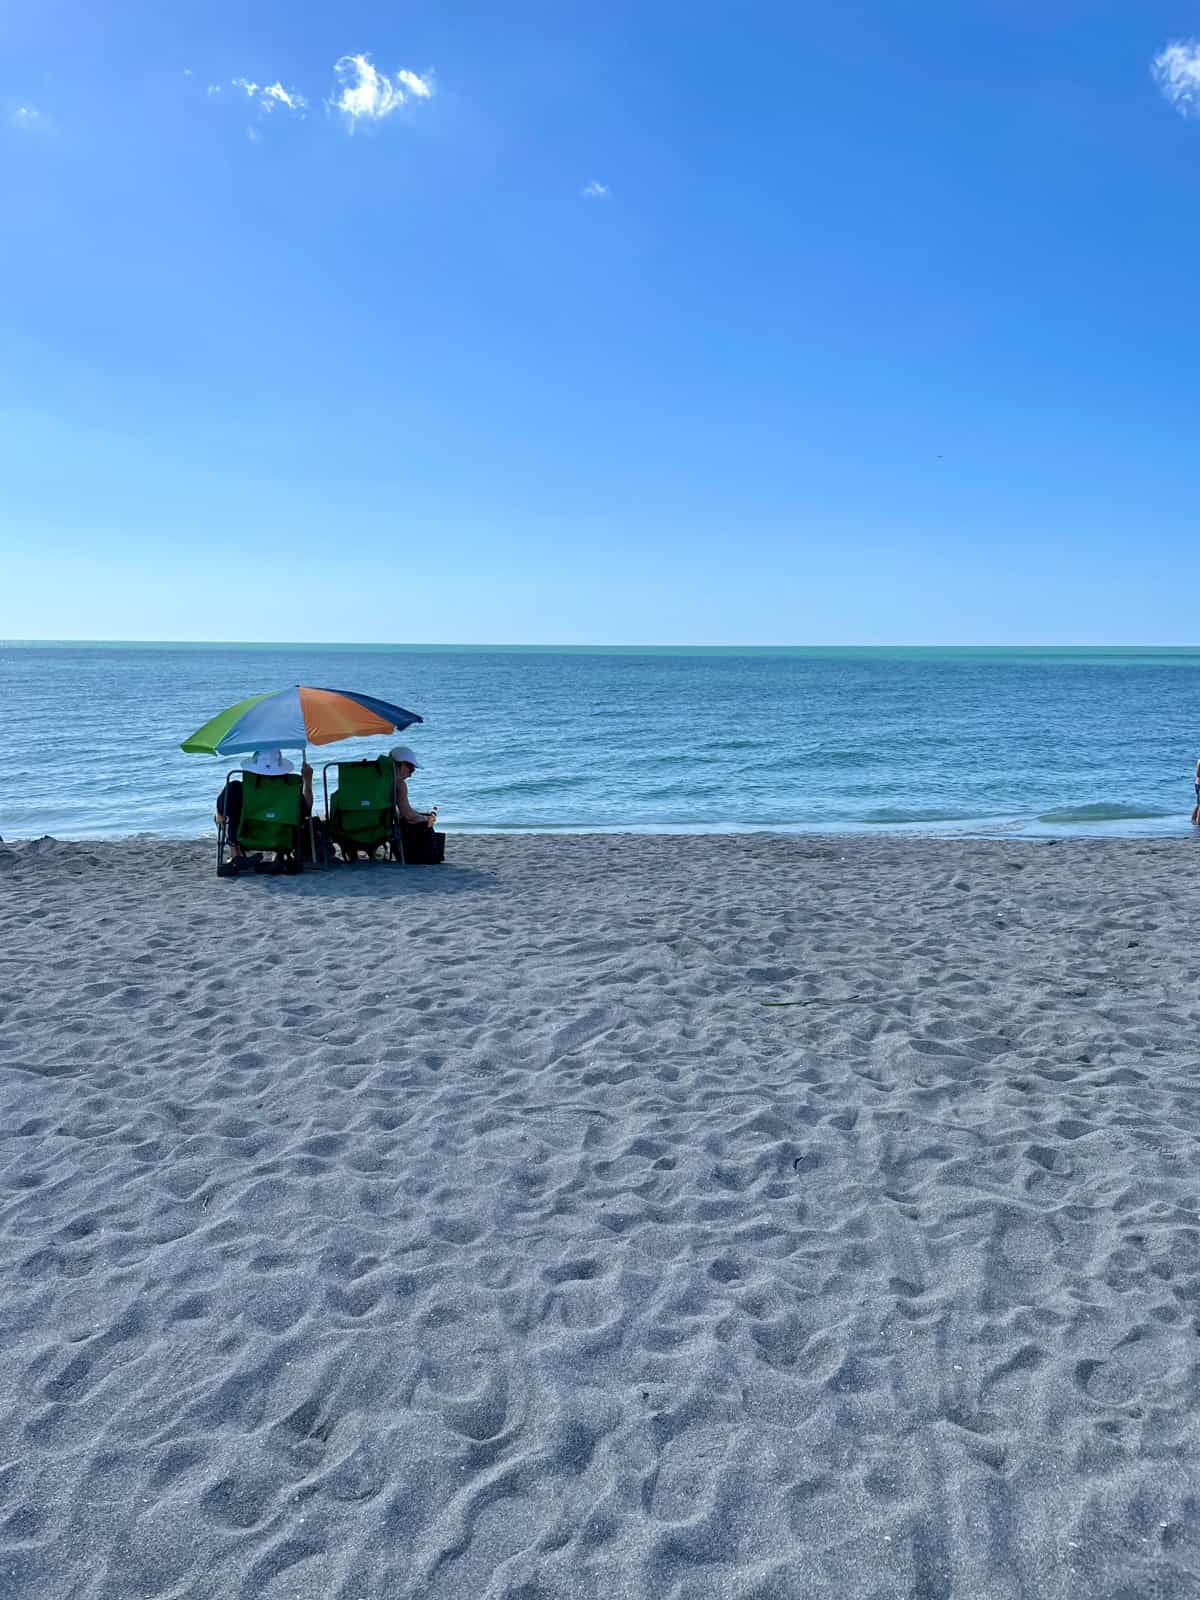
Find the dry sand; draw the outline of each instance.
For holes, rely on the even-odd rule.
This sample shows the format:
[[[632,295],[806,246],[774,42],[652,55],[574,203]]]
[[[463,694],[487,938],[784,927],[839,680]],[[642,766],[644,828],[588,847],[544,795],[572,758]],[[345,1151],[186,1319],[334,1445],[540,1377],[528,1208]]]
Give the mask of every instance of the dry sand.
[[[298,879],[215,880],[208,846],[155,842],[0,847],[0,1252],[0,1594],[7,1600],[275,1600],[501,1600],[885,1600],[1142,1600],[1200,1596],[1200,1069],[1197,856],[1187,842],[743,838],[453,837],[444,869],[352,868]]]

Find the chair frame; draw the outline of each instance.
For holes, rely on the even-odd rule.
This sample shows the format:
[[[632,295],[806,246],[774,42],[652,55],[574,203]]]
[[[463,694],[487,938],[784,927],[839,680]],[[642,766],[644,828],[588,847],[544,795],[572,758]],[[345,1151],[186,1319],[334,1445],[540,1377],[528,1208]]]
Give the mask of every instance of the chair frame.
[[[392,782],[391,828],[387,843],[392,856],[382,864],[406,866],[401,828],[398,813],[398,794],[395,765],[390,759]],[[329,842],[335,842],[331,830],[330,807],[330,793],[328,783],[328,773],[332,769],[361,764],[375,764],[366,757],[359,761],[328,762],[323,765],[322,776],[326,837]],[[380,864],[372,860],[370,864]]]

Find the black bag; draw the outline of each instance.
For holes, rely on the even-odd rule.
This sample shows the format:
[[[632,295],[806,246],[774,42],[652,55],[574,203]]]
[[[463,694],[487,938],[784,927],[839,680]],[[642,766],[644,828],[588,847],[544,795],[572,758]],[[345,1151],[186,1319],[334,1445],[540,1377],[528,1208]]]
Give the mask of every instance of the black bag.
[[[445,834],[438,832],[423,824],[401,823],[401,836],[404,860],[406,865],[441,864],[444,860]]]

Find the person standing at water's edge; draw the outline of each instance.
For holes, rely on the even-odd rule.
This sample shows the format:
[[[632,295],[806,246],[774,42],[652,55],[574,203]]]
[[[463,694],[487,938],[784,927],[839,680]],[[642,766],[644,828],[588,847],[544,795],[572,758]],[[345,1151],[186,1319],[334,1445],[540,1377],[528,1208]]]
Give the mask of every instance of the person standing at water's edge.
[[[1200,759],[1197,759],[1194,780],[1195,801],[1191,817],[1192,824],[1200,826]]]

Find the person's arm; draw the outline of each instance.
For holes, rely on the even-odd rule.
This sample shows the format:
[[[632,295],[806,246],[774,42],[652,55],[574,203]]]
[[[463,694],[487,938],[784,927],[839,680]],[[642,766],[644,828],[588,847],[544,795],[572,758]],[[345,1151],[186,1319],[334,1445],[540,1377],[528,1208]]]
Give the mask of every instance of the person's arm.
[[[408,798],[406,780],[400,777],[397,781],[397,808],[400,819],[405,822],[412,824],[430,824],[431,814],[419,812],[412,808]]]
[[[312,787],[313,769],[306,761],[301,767],[302,783],[302,796],[305,809],[311,813],[313,802],[313,791]]]

